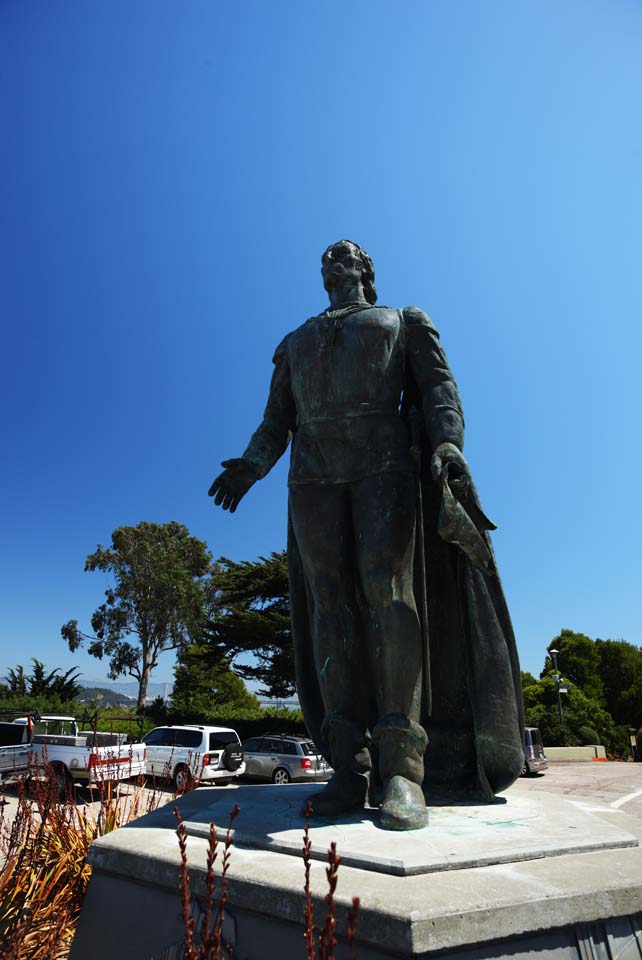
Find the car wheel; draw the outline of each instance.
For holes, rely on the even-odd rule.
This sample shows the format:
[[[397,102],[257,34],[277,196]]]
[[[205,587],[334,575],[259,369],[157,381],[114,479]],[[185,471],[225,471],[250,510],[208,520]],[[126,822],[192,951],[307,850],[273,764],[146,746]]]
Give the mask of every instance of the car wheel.
[[[288,771],[283,768],[278,768],[273,772],[272,779],[273,783],[279,785],[283,785],[291,782],[291,777]]]
[[[52,770],[56,786],[56,791],[59,799],[62,803],[70,797],[72,790],[72,780],[68,771],[63,764],[52,766]]]
[[[527,764],[525,763],[524,762],[521,772],[520,776],[525,777],[529,776],[530,772]]]
[[[177,792],[182,793],[188,789],[190,782],[192,778],[188,769],[185,765],[179,765],[174,772],[173,782]]]

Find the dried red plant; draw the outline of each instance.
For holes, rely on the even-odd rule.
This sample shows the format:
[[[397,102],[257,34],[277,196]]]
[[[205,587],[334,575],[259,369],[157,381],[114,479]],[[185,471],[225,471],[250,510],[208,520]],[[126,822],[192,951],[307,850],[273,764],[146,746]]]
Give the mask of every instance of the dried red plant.
[[[349,960],[356,960],[357,955],[356,950],[356,933],[357,923],[360,906],[360,900],[357,896],[352,899],[352,909],[348,914],[347,940],[349,951]]]
[[[329,889],[325,899],[327,906],[327,910],[324,927],[319,935],[318,952],[319,960],[334,960],[334,948],[337,942],[335,934],[336,925],[334,896],[338,879],[337,874],[341,859],[336,852],[336,843],[332,842],[327,855],[328,863],[326,874]]]
[[[304,884],[305,901],[304,920],[304,937],[307,949],[307,960],[314,960],[315,948],[314,919],[314,909],[310,881],[311,859],[311,842],[309,834],[310,822],[313,810],[311,802],[308,800],[306,807],[303,843],[303,855],[305,879]]]
[[[216,898],[216,883],[215,864],[218,852],[218,839],[215,825],[210,823],[206,869],[206,892],[200,932],[200,943],[197,945],[194,937],[196,922],[192,912],[191,895],[187,853],[187,830],[177,807],[174,807],[174,814],[178,822],[177,832],[181,859],[179,874],[179,885],[181,896],[183,921],[185,926],[185,960],[224,960],[223,950],[228,957],[232,956],[231,947],[223,943],[223,927],[228,894],[228,873],[231,860],[231,848],[233,841],[233,823],[240,810],[237,804],[229,814],[229,822],[224,843],[219,897],[215,921],[212,925],[212,913]]]
[[[177,808],[173,808],[179,824],[178,837],[181,856],[180,880],[183,914],[186,932],[184,960],[224,960],[224,953],[231,958],[232,948],[223,944],[223,925],[228,897],[228,873],[231,857],[233,822],[241,810],[236,804],[231,813],[224,843],[217,914],[212,926],[212,917],[216,896],[217,881],[215,871],[219,842],[215,825],[211,824],[209,829],[205,895],[200,944],[196,945],[194,936],[195,926],[192,910],[187,858],[187,832]],[[325,898],[327,907],[323,929],[317,935],[314,926],[314,907],[311,886],[312,843],[310,836],[310,821],[313,806],[307,802],[303,846],[305,908],[304,915],[304,936],[307,960],[334,960],[336,944],[336,905],[335,896],[341,859],[336,852],[336,844],[332,843],[327,854],[328,865],[325,871],[328,884],[328,892]],[[360,906],[359,897],[352,898],[352,909],[348,912],[346,937],[350,960],[356,960],[356,932]]]

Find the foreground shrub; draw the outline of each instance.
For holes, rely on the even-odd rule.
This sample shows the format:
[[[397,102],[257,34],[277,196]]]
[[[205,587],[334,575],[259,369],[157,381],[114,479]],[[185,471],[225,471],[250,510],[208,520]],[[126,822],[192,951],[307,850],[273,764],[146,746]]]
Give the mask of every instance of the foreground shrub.
[[[77,802],[70,792],[61,802],[58,783],[51,770],[33,768],[29,792],[20,784],[16,816],[10,824],[0,804],[0,960],[67,960],[91,873],[87,855],[92,841],[157,808],[165,798],[157,791],[145,790],[142,780],[129,795],[121,796],[113,792],[110,784],[103,784],[95,810]],[[237,805],[230,815],[230,824],[222,843],[212,823],[210,829],[203,911],[197,924],[193,914],[187,856],[187,834],[177,810],[178,828],[177,832],[181,858],[177,891],[181,899],[185,929],[184,960],[223,960],[232,954],[222,938],[227,897],[233,822],[240,810]],[[340,860],[334,843],[328,851],[326,873],[328,890],[323,921],[316,926],[310,880],[311,858],[309,827],[311,808],[308,803],[303,849],[305,907],[301,937],[302,953],[309,960],[333,960],[336,945],[335,896]],[[350,960],[356,959],[355,932],[360,900],[354,898],[347,919],[346,937]],[[185,785],[184,793],[195,787],[193,779]],[[220,881],[215,871],[219,854]]]
[[[104,784],[99,792],[99,803],[96,810],[77,803],[70,792],[61,803],[58,784],[51,771],[33,769],[28,792],[23,784],[19,785],[17,814],[10,824],[4,815],[4,806],[0,810],[0,854],[3,864],[0,880],[0,960],[63,960],[67,958],[91,873],[87,855],[91,842],[158,806],[160,795],[147,792],[139,785],[132,794],[122,797],[113,792],[110,784]]]
[[[185,931],[183,960],[225,960],[232,957],[232,950],[223,940],[223,925],[228,896],[228,871],[230,867],[233,823],[241,810],[237,804],[229,814],[229,823],[223,844],[220,879],[218,885],[215,869],[220,843],[215,825],[210,823],[205,883],[206,891],[199,920],[195,920],[187,852],[187,830],[176,806],[173,813],[178,821],[177,833],[181,859],[179,873],[179,885]],[[312,845],[309,834],[312,805],[308,800],[302,850],[303,858],[305,903],[302,951],[308,960],[334,960],[336,943],[335,895],[341,858],[337,855],[335,842],[331,843],[327,856],[326,876],[328,892],[325,898],[326,912],[322,926],[317,929],[314,919],[314,908],[310,879]],[[354,897],[347,918],[346,938],[350,960],[356,960],[356,927],[360,904],[359,898]]]

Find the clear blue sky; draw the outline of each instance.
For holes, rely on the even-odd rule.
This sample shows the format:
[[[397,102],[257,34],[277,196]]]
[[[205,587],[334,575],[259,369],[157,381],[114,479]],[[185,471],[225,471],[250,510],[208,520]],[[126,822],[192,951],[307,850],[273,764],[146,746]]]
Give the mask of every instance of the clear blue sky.
[[[286,332],[326,305],[319,272],[321,251],[344,236],[360,242],[374,258],[380,302],[396,306],[417,304],[430,313],[440,331],[463,397],[467,422],[466,449],[486,511],[499,525],[494,541],[524,669],[540,671],[545,645],[562,627],[641,644],[640,558],[642,223],[642,6],[635,0],[571,0],[539,3],[523,0],[355,0],[351,3],[239,2],[4,0],[0,7],[2,241],[2,405],[0,670],[36,656],[52,667],[78,665],[87,679],[105,677],[106,664],[68,651],[59,634],[61,623],[76,617],[85,629],[107,586],[101,574],[83,573],[84,558],[120,524],[177,519],[206,541],[214,554],[247,560],[285,546],[287,456],[231,516],[213,508],[205,494],[222,458],[239,455],[263,412],[275,346]],[[171,680],[171,656],[152,679]]]

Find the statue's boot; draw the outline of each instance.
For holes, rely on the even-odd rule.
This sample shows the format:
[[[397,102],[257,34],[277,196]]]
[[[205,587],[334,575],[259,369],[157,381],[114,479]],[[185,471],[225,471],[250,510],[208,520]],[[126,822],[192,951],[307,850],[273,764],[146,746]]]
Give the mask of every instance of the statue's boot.
[[[414,830],[426,826],[428,822],[428,813],[422,788],[424,773],[424,754],[429,740],[421,725],[402,716],[387,716],[375,728],[372,736],[378,747],[380,776],[383,782],[383,800],[381,808],[381,824],[385,829],[398,830]]]
[[[335,773],[322,790],[310,798],[313,816],[330,817],[363,807],[368,789],[371,767],[370,754],[367,745],[365,730],[350,719],[334,715],[325,720],[325,734],[329,742],[331,759]]]

